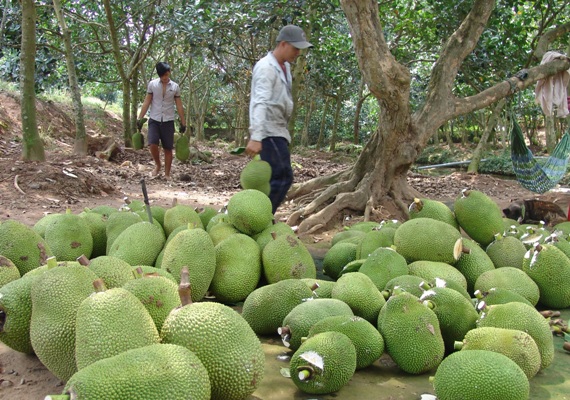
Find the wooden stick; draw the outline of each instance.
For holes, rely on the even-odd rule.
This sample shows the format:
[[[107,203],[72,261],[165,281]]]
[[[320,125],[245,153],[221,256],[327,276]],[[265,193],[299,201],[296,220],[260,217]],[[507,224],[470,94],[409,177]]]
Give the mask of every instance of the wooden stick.
[[[18,183],[18,179],[19,175],[15,175],[14,180],[14,186],[21,194],[26,195],[26,193],[19,187]]]

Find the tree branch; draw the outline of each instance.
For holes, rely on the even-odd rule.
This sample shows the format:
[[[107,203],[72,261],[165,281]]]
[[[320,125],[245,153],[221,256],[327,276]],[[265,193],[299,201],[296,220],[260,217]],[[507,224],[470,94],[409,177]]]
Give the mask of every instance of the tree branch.
[[[527,77],[523,80],[514,76],[500,82],[476,95],[460,99],[455,99],[455,106],[451,115],[446,118],[451,119],[486,107],[503,98],[513,93],[511,86],[517,90],[525,89],[539,80],[547,78],[560,72],[570,69],[570,58],[566,57],[563,59],[558,59],[532,68],[527,71]]]
[[[541,36],[538,42],[535,50],[533,54],[539,62],[548,50],[549,45],[555,40],[565,34],[570,32],[570,22],[560,25],[552,29]]]

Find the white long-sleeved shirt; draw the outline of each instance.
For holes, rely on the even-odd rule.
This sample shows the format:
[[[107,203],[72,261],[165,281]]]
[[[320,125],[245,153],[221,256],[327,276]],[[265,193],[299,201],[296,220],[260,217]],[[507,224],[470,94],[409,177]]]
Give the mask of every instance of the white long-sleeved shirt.
[[[291,139],[288,129],[288,122],[292,113],[293,107],[293,102],[291,90],[291,86],[292,78],[289,63],[285,63],[286,74],[270,51],[266,56],[259,60],[254,67],[252,77],[250,107],[249,109],[250,119],[249,131],[251,140],[260,141],[267,137],[285,137],[290,143]]]
[[[181,95],[179,85],[175,82],[171,80],[167,83],[165,92],[163,96],[163,86],[159,77],[150,81],[147,88],[147,93],[152,95],[152,101],[150,107],[150,113],[149,117],[153,120],[163,122],[175,120],[175,97],[180,97]]]

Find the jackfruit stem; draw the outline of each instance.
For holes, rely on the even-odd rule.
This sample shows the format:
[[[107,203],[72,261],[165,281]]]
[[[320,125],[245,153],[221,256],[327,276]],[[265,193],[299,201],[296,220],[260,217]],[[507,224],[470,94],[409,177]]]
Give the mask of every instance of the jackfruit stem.
[[[49,269],[53,268],[57,266],[57,260],[55,256],[51,256],[53,257],[49,257],[46,261],[47,261],[47,268]]]
[[[431,286],[426,281],[422,281],[419,285],[420,288],[424,290],[430,290],[431,288]]]
[[[461,350],[464,344],[462,341],[455,341],[454,344],[454,350]]]
[[[311,379],[314,374],[314,370],[312,367],[308,366],[299,366],[297,369],[298,373],[298,377],[300,381],[305,381]]]
[[[311,290],[314,291],[320,287],[320,285],[316,282],[311,286]]]
[[[565,350],[570,352],[570,342],[564,342],[562,348]]]
[[[546,318],[553,317],[560,317],[560,311],[546,310],[542,310],[544,311],[540,311],[540,314]]]
[[[191,285],[189,281],[189,274],[188,267],[186,266],[182,268],[181,275],[181,279],[178,291],[182,306],[192,304],[191,295]]]
[[[138,279],[143,277],[143,271],[141,267],[140,266],[133,270],[133,274],[135,279]]]
[[[106,289],[104,282],[102,279],[97,279],[93,281],[93,287],[94,287],[96,292],[104,292]]]
[[[90,264],[90,260],[83,254],[81,256],[77,257],[76,261],[80,264],[84,266],[88,266]]]
[[[271,236],[273,240],[275,240],[277,235],[276,232],[271,232]]]
[[[172,207],[173,207],[177,205],[178,201],[178,200],[175,196],[172,200],[171,208]]]
[[[6,312],[5,314],[4,310],[0,310],[0,333],[4,332],[4,327],[6,319]]]
[[[63,394],[65,395],[48,395],[43,399],[46,400],[69,400],[71,399],[70,395],[69,395]]]

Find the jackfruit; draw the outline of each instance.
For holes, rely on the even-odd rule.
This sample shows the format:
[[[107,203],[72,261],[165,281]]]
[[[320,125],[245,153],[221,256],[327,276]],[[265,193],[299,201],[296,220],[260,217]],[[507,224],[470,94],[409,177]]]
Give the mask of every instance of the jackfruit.
[[[424,198],[415,198],[408,208],[410,218],[432,218],[449,224],[458,230],[459,230],[459,225],[453,212],[446,204],[440,201]]]
[[[97,213],[106,217],[109,217],[111,214],[119,211],[118,209],[108,205],[99,205],[92,208],[88,208],[84,209],[84,211]]]
[[[214,225],[209,232],[208,232],[211,238],[214,245],[215,246],[225,239],[234,234],[242,233],[229,223],[221,222]]]
[[[20,273],[18,269],[14,263],[9,259],[1,255],[0,256],[0,288],[6,284],[12,281],[16,280],[20,278]]]
[[[289,312],[299,304],[313,296],[313,293],[310,286],[298,279],[286,279],[275,283],[262,286],[256,289],[249,294],[244,301],[241,314],[256,334],[261,335],[267,335],[276,334],[278,329]]]
[[[408,265],[409,274],[419,276],[429,282],[439,278],[447,282],[453,281],[460,285],[465,289],[467,289],[467,282],[462,273],[452,266],[443,262],[425,261],[415,261]]]
[[[395,233],[394,240],[394,244],[396,251],[400,254],[409,262],[421,260],[441,262],[453,265],[460,257],[462,248],[461,233],[448,223],[429,218],[420,218],[422,217],[408,220],[398,227]]]
[[[143,149],[144,145],[144,137],[141,132],[138,131],[133,134],[131,138],[134,151],[135,150],[139,150]]]
[[[187,205],[181,204],[176,204],[176,205],[166,210],[164,216],[164,230],[167,237],[171,234],[174,229],[180,226],[188,227],[188,224],[192,224],[196,228],[203,228],[202,222],[198,214],[193,207]]]
[[[570,259],[559,249],[555,246],[550,244],[537,245],[526,253],[523,261],[522,270],[535,282],[539,289],[539,300],[542,305],[551,308],[565,308],[570,307]]]
[[[93,240],[90,229],[79,215],[73,214],[69,208],[67,212],[54,219],[46,226],[45,235],[45,239],[52,251],[54,256],[60,261],[73,261],[80,256],[85,255],[88,259],[91,255],[93,247]]]
[[[294,383],[301,391],[311,394],[325,394],[337,392],[352,378],[356,369],[356,350],[350,339],[343,333],[334,331],[318,333],[307,339],[291,357],[290,366],[290,374]]]
[[[211,218],[218,214],[218,211],[211,207],[207,206],[202,208],[197,210],[197,211],[202,223],[202,227],[206,228]]]
[[[216,297],[217,301],[224,303],[235,303],[243,300],[256,288],[260,278],[262,270],[261,259],[261,252],[256,241],[250,237],[241,233],[237,233],[228,237],[215,246],[216,265],[215,272],[210,285],[210,291]]]
[[[295,235],[286,234],[278,236],[273,240],[266,244],[262,252],[262,257],[263,273],[268,283],[274,283],[284,279],[295,278],[295,279],[308,278],[316,278],[316,267],[313,259],[308,249]]]
[[[9,259],[15,264],[22,276],[33,269],[45,264],[48,258],[54,256],[47,242],[36,232],[31,228],[21,222],[14,220],[7,220],[0,223],[0,254]]]
[[[467,284],[467,290],[469,293],[473,293],[475,283],[478,277],[483,273],[490,270],[495,269],[495,265],[484,249],[482,249],[478,243],[471,239],[466,238],[462,238],[463,246],[463,250],[461,255],[457,262],[453,266],[462,273],[466,280]]]
[[[404,371],[411,374],[421,374],[437,367],[440,363],[444,356],[445,349],[438,319],[435,313],[425,305],[415,296],[405,291],[390,297],[380,312],[377,324],[385,343],[386,350],[396,364]]]
[[[240,232],[251,236],[261,232],[272,223],[273,219],[271,200],[265,194],[257,190],[251,189],[246,189],[238,192],[231,196],[227,206],[227,210],[230,221]]]
[[[174,281],[162,276],[149,274],[142,274],[142,268],[137,278],[129,281],[124,284],[123,289],[127,290],[137,297],[147,310],[155,324],[157,331],[161,329],[165,319],[174,308],[180,306],[180,298],[178,292],[178,287]]]
[[[277,330],[281,337],[284,345],[293,350],[298,349],[302,342],[302,338],[307,336],[311,327],[317,322],[327,317],[338,315],[344,315],[355,316],[349,305],[339,299],[315,298],[301,303],[294,307],[285,317],[282,322],[282,326]]]
[[[534,307],[528,300],[521,295],[509,289],[503,288],[492,288],[487,291],[482,291],[476,290],[474,293],[476,300],[477,298],[476,305],[477,306],[482,302],[489,306],[496,304],[504,304],[509,302],[516,301],[524,303],[530,306]]]
[[[371,365],[382,356],[384,349],[384,341],[381,335],[375,326],[366,320],[357,316],[342,315],[328,317],[317,322],[310,328],[308,337],[310,338],[322,332],[333,331],[342,333],[349,337],[356,350],[356,370],[361,369]]]
[[[33,354],[33,349],[30,340],[30,325],[32,309],[31,292],[31,288],[34,281],[38,277],[37,276],[27,276],[13,281],[5,285],[0,288],[0,342],[17,351],[28,354]]]
[[[507,236],[497,235],[496,239],[487,246],[486,253],[492,261],[496,268],[507,267],[513,267],[522,269],[523,259],[527,250],[524,244],[517,238],[513,236]]]
[[[98,213],[92,212],[83,212],[78,215],[86,221],[92,236],[93,241],[93,245],[91,254],[90,258],[95,258],[106,254],[107,239],[106,230],[106,224],[108,217],[104,215]]]
[[[331,298],[340,300],[349,305],[355,315],[359,316],[372,323],[376,323],[380,310],[385,304],[385,299],[372,280],[366,275],[360,272],[353,272],[351,273],[343,274],[336,283],[331,292]]]
[[[66,384],[63,393],[78,399],[94,399],[117,400],[131,399],[148,400],[164,399],[175,400],[209,400],[211,392],[208,374],[203,364],[195,354],[182,346],[167,344],[154,344],[148,346],[132,349],[112,357],[100,360],[84,368],[72,376]]]
[[[323,298],[331,298],[332,290],[336,283],[337,282],[322,279],[302,278],[301,280],[306,283],[309,287],[313,289],[314,297]],[[318,287],[314,288],[315,283]]]
[[[38,220],[35,223],[32,227],[33,230],[38,233],[41,237],[45,239],[45,230],[48,224],[52,221],[57,218],[62,214],[58,213],[49,213],[51,214],[46,214]]]
[[[362,258],[366,258],[377,249],[383,247],[389,247],[393,244],[393,240],[395,229],[384,228],[384,229],[373,230],[365,233],[365,234],[357,245],[356,258],[358,259]]]
[[[362,273],[369,277],[380,291],[384,290],[385,287],[388,282],[395,277],[408,274],[409,270],[405,258],[391,248],[380,247],[372,252],[365,260],[359,270]]]
[[[222,222],[230,223],[231,225],[231,222],[227,213],[219,213],[214,216],[208,221],[208,225],[206,227],[206,231],[210,233],[211,228],[217,224],[217,223]]]
[[[294,234],[293,229],[287,224],[283,222],[278,222],[271,225],[266,228],[261,232],[253,237],[258,244],[261,250],[263,250],[266,244],[273,240],[273,234],[278,236],[282,234]]]
[[[467,332],[463,340],[457,342],[455,348],[462,351],[473,350],[486,350],[500,353],[508,357],[516,363],[523,371],[529,380],[540,370],[541,360],[540,352],[537,345],[530,335],[520,330],[489,327],[480,327]]]
[[[453,289],[445,287],[439,287],[435,286],[425,291],[420,298],[437,316],[439,323],[443,340],[448,354],[453,352],[455,342],[464,338],[465,334],[476,327],[476,322],[479,316],[472,302]]]
[[[554,357],[554,351],[553,336],[548,321],[533,307],[520,302],[509,302],[509,303],[493,305],[483,308],[477,323],[477,327],[491,327],[520,330],[529,334],[534,340],[538,347],[541,357],[541,370],[547,367],[551,364]]]
[[[182,307],[174,309],[166,319],[161,331],[161,342],[182,345],[195,353],[204,365],[209,375],[211,387],[211,399],[216,400],[237,400],[245,399],[254,392],[262,380],[264,375],[265,356],[260,342],[255,333],[244,319],[233,309],[220,303],[213,302],[191,303],[182,300]],[[187,277],[182,277],[181,291],[187,281]],[[185,299],[191,297],[187,292]]]
[[[423,294],[423,290],[420,285],[425,282],[424,278],[418,276],[405,274],[393,278],[386,283],[384,290],[387,292],[385,296],[390,296],[394,290],[398,288],[415,296],[419,298]]]
[[[504,232],[503,215],[501,210],[498,206],[491,198],[481,191],[464,189],[454,202],[454,213],[459,224],[470,237],[484,247],[488,246],[495,238],[496,234]]]
[[[30,330],[30,339],[35,353],[41,362],[58,378],[65,381],[69,379],[77,370],[75,362],[75,342],[77,310],[82,301],[94,291],[92,282],[98,278],[92,271],[80,264],[68,266],[58,266],[48,269],[35,280],[32,285],[32,312]]]
[[[204,297],[210,285],[216,269],[216,259],[215,248],[208,233],[202,229],[187,229],[178,233],[168,244],[165,248],[161,268],[172,274],[179,284],[180,280],[180,275],[183,267],[188,266],[190,277],[192,284],[192,301],[199,301]]]
[[[127,282],[134,278],[131,265],[125,261],[119,258],[111,256],[100,256],[88,261],[87,266],[92,271],[101,279],[102,279],[107,289],[122,287]]]
[[[540,296],[539,286],[534,282],[530,276],[521,269],[512,267],[505,267],[495,269],[485,272],[479,276],[473,288],[482,292],[486,292],[493,288],[502,288],[510,290],[521,295],[529,301],[534,306],[537,304]]]
[[[165,270],[160,268],[158,268],[151,266],[135,266],[130,268],[132,268],[132,270],[133,274],[137,275],[137,270],[140,268],[142,271],[143,275],[149,274],[152,275],[162,276],[175,283],[177,283],[177,281],[172,274]]]
[[[182,162],[187,162],[190,156],[189,140],[189,136],[182,135],[176,140],[175,145],[175,158]]]
[[[266,161],[254,158],[245,165],[240,174],[240,184],[243,189],[255,189],[260,191],[266,195],[269,195],[270,189],[270,182],[272,171],[270,164]]]
[[[161,228],[149,222],[139,222],[128,227],[117,237],[108,251],[108,255],[114,257],[124,260],[132,266],[139,265],[154,265],[156,259],[163,247],[165,242],[164,234]]]
[[[527,377],[516,363],[503,354],[485,350],[470,350],[456,352],[445,358],[438,368],[433,379],[433,384],[438,400],[494,400],[498,399],[505,400],[525,400],[529,398],[530,387]]]
[[[106,227],[106,236],[107,238],[106,253],[107,255],[114,241],[120,234],[124,230],[129,226],[139,222],[143,221],[140,215],[130,211],[121,211],[112,214],[108,217]]]
[[[323,273],[330,277],[332,280],[337,280],[344,266],[356,259],[356,255],[357,245],[353,243],[341,242],[334,245],[328,249],[324,256],[323,263]]]
[[[114,356],[131,349],[147,346],[159,342],[159,335],[156,327],[150,315],[145,307],[134,294],[124,288],[116,288],[105,290],[102,280],[97,280],[92,283],[96,291],[82,301],[77,310],[76,321],[75,359],[78,371],[97,361]]]
[[[365,235],[365,231],[357,230],[347,229],[337,233],[332,237],[331,242],[331,247],[342,241],[350,239],[358,238],[358,240],[362,240],[362,239]],[[351,242],[355,244],[359,242],[358,241],[356,242]]]

